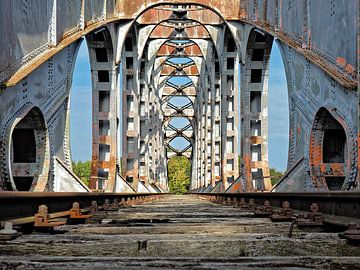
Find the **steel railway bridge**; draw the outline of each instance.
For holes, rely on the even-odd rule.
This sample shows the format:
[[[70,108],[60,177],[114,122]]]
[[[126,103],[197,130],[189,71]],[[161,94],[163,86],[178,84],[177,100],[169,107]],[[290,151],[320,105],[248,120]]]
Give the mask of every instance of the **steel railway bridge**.
[[[359,0],[30,0],[0,0],[0,156],[0,268],[30,268],[53,269],[95,268],[218,269],[258,268],[284,269],[294,265],[299,269],[357,269],[360,255],[358,244],[360,240],[359,81],[360,60]],[[92,155],[90,187],[86,186],[72,171],[70,144],[70,101],[75,63],[82,41],[87,43],[91,69],[92,93]],[[289,143],[287,172],[275,186],[271,184],[268,155],[268,84],[270,55],[274,41],[278,44],[286,73],[287,95],[289,106]],[[191,162],[191,195],[170,196],[167,172],[168,160],[175,156],[186,156]],[[173,142],[180,139],[187,143],[179,150]],[[173,124],[181,118],[182,127]]]
[[[69,130],[70,98],[74,66],[80,42],[87,42],[90,58],[93,102],[92,109],[92,164],[90,189],[108,192],[168,192],[167,160],[175,155],[186,155],[192,163],[191,190],[209,192],[300,191],[359,190],[358,134],[359,130],[358,87],[357,73],[359,62],[358,0],[327,1],[236,0],[218,1],[93,0],[9,1],[0,2],[1,22],[0,89],[0,191],[90,191],[72,174]],[[288,90],[290,129],[289,136],[288,171],[276,187],[271,186],[268,157],[268,83],[269,57],[274,40],[278,43],[285,68]],[[185,149],[175,149],[170,142],[180,137],[187,141]],[[173,118],[182,118],[186,123],[181,129],[172,124]],[[183,106],[177,106],[174,101],[177,97],[187,100]]]

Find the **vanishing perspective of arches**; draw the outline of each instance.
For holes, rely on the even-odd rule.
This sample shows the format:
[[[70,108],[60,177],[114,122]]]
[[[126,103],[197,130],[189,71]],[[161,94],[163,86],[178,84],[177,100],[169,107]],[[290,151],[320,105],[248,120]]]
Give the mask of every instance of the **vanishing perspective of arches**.
[[[275,1],[229,1],[225,4],[220,1],[208,3],[197,1],[186,3],[176,0],[168,2],[133,0],[129,6],[120,1],[80,2],[68,3],[65,14],[63,4],[57,1],[49,2],[47,10],[39,6],[39,13],[32,16],[31,30],[18,27],[15,21],[10,24],[19,35],[8,35],[9,42],[0,41],[4,49],[0,60],[1,102],[0,161],[1,189],[15,189],[14,176],[20,189],[28,189],[36,182],[24,181],[24,188],[13,164],[33,164],[36,137],[30,132],[12,134],[13,123],[23,118],[29,107],[36,107],[43,116],[48,133],[49,172],[44,190],[61,190],[72,189],[88,191],[71,171],[71,159],[79,150],[71,150],[74,138],[78,138],[74,145],[90,145],[89,137],[73,131],[72,112],[77,111],[79,106],[74,97],[78,81],[73,75],[80,67],[76,57],[82,38],[87,40],[80,47],[81,54],[88,45],[88,58],[91,88],[91,123],[87,119],[87,130],[91,128],[91,169],[90,190],[102,192],[141,192],[168,191],[168,154],[187,155],[191,163],[190,190],[199,192],[296,191],[352,190],[358,188],[358,142],[357,51],[356,12],[339,3],[310,1],[290,2],[285,5]],[[275,48],[283,64],[282,92],[275,99],[289,102],[272,104],[271,75],[280,71],[273,71],[270,62]],[[281,171],[286,170],[280,182],[273,188],[269,168],[281,162]],[[320,8],[326,11],[336,9],[337,13],[314,18]],[[90,116],[89,97],[82,96],[80,101],[88,101],[81,110]],[[172,149],[176,140],[184,140],[184,147],[177,152]],[[338,30],[329,32],[327,38],[323,38],[323,24]],[[272,123],[279,122],[288,125],[289,129],[274,127]],[[28,139],[28,149],[21,146],[21,135]],[[14,155],[10,157],[10,140],[15,141]],[[271,151],[282,158],[273,163]],[[348,32],[347,39],[339,39],[338,33]],[[281,136],[276,139],[272,134],[274,128]],[[183,125],[175,126],[175,121],[183,121]],[[323,113],[325,108],[333,119]],[[23,17],[21,25],[27,25]]]

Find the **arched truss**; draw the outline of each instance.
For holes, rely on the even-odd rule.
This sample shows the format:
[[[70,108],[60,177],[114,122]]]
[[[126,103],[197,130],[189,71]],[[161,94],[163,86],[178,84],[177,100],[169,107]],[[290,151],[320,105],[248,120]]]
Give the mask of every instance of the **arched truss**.
[[[236,21],[250,25],[272,35],[317,66],[345,88],[356,88],[357,84],[355,64],[346,62],[347,56],[329,60],[325,53],[311,45],[311,28],[300,41],[299,32],[291,33],[291,24],[288,29],[282,27],[291,16],[295,9],[302,13],[307,10],[311,12],[305,16],[313,15],[318,8],[330,8],[331,3],[326,3],[325,7],[321,6],[321,3],[300,2],[296,3],[302,10],[297,9],[295,4],[290,10],[290,17],[281,14],[274,20],[279,9],[274,7],[274,2],[268,1],[262,6],[244,1],[232,0],[225,2],[221,1],[205,4],[201,1],[193,1],[189,3],[179,0],[168,2],[158,0],[150,1],[145,6],[142,0],[133,0],[131,5],[126,4],[125,0],[119,0],[117,4],[106,8],[102,4],[94,7],[88,2],[81,4],[75,9],[72,17],[67,19],[68,27],[60,29],[51,33],[49,44],[45,49],[38,43],[39,49],[25,60],[29,65],[21,66],[17,63],[11,67],[11,72],[7,70],[0,75],[0,81],[8,87],[14,86],[54,55],[73,42],[95,30],[115,22],[120,22],[124,29],[119,32],[123,37],[136,21],[142,24],[155,24],[170,15],[176,5],[192,12],[190,18],[201,20],[205,23],[224,23],[229,26],[234,25],[227,20]],[[353,18],[357,11],[353,8],[351,16],[347,16],[346,21],[343,25],[336,24],[339,28],[351,25],[356,30],[356,22]],[[116,56],[116,63],[120,61],[121,48]],[[342,16],[342,12],[348,8],[340,3],[342,9],[338,16]],[[85,17],[82,7],[92,15]],[[346,53],[351,54],[357,48],[354,46]],[[321,29],[322,23],[315,25],[316,30]],[[355,0],[348,5],[356,6]],[[334,15],[332,23],[338,22]],[[312,10],[309,5],[315,5]],[[122,47],[121,41],[118,48]],[[127,22],[121,22],[124,18]],[[205,16],[201,16],[205,12]],[[324,16],[324,20],[328,17]]]
[[[198,13],[198,9],[192,10],[165,7],[160,20],[135,27],[141,37],[137,49],[132,51],[134,65],[140,67],[140,74],[143,78],[140,82],[138,93],[141,101],[144,95],[143,105],[144,111],[154,115],[146,120],[139,119],[140,126],[148,130],[146,137],[139,136],[140,145],[149,145],[144,154],[140,154],[140,160],[144,160],[139,171],[148,171],[149,178],[144,177],[143,180],[150,182],[155,178],[160,179],[161,185],[167,187],[166,170],[157,170],[153,164],[157,163],[159,167],[168,166],[161,161],[160,154],[166,152],[164,147],[170,148],[171,152],[179,155],[187,153],[192,145],[192,154],[187,156],[192,157],[192,188],[199,188],[210,185],[215,185],[220,178],[225,187],[238,176],[237,159],[237,141],[236,112],[231,113],[229,107],[223,116],[220,109],[228,100],[226,95],[232,95],[234,102],[238,102],[233,93],[236,73],[236,43],[226,60],[230,62],[226,68],[223,67],[223,58],[219,58],[223,44],[222,37],[214,38],[214,34],[217,30],[219,36],[224,35],[228,40],[231,36],[229,31],[225,33],[224,22],[220,17],[213,25],[205,25]],[[189,118],[192,124],[192,137],[187,135],[189,131],[173,128],[170,135],[166,125],[174,117],[184,117]],[[171,148],[170,142],[179,136],[185,138],[190,144],[185,151],[176,151]],[[188,96],[190,102],[179,108],[168,101],[174,96]],[[130,37],[126,37],[124,43],[125,50],[123,54],[122,63],[126,66],[130,53],[125,49]],[[221,125],[230,127],[234,132],[221,133]],[[211,130],[216,126],[218,138],[212,137]],[[179,80],[186,77],[190,78],[182,83],[174,83],[176,77]],[[145,14],[136,20],[140,25],[147,15]],[[124,171],[124,177],[128,174],[125,162],[122,167]],[[180,58],[189,60],[181,63],[179,59],[171,61],[171,59]],[[220,75],[223,70],[228,72],[226,77]],[[227,94],[220,93],[229,87]],[[209,16],[217,16],[209,10]],[[216,153],[212,150],[212,146],[217,147]],[[135,56],[139,62],[135,65]],[[232,128],[228,123],[229,121],[233,123]],[[216,76],[216,81],[211,79]],[[122,142],[126,142],[125,136]],[[123,155],[127,155],[126,150]]]
[[[192,157],[192,148],[194,144],[194,135],[193,122],[197,120],[194,119],[194,113],[193,104],[191,100],[185,96],[181,96],[185,99],[189,99],[187,103],[181,106],[177,106],[171,103],[171,99],[168,101],[167,106],[168,109],[164,112],[164,122],[165,132],[164,136],[165,140],[164,142],[167,148],[167,158],[170,158],[174,155],[183,155],[191,159]],[[184,138],[189,144],[185,145],[180,149],[172,146],[172,141],[180,137]],[[177,119],[186,119],[189,123],[186,125],[181,127],[177,127],[170,123]],[[172,99],[173,99],[179,96],[173,96]]]
[[[298,159],[304,158],[301,176],[307,177],[310,166],[310,129],[318,108],[331,105],[346,123],[346,132],[351,160],[345,181],[347,189],[354,185],[357,175],[357,138],[358,112],[354,108],[350,112],[343,109],[357,107],[356,79],[356,41],[352,40],[345,50],[337,43],[332,43],[331,50],[324,49],[329,42],[320,38],[322,29],[310,19],[321,5],[315,1],[297,1],[285,11],[275,7],[273,1],[264,1],[263,5],[242,1],[214,2],[211,7],[196,0],[190,4],[175,0],[171,3],[154,0],[144,5],[142,0],[134,0],[128,7],[120,0],[114,8],[103,8],[101,12],[94,6],[91,13],[87,0],[79,5],[79,13],[69,18],[67,28],[57,24],[57,16],[49,16],[49,32],[45,44],[34,44],[35,51],[29,51],[24,47],[24,57],[16,58],[9,56],[0,74],[0,80],[6,88],[5,97],[9,91],[25,91],[27,82],[46,73],[48,77],[42,84],[48,87],[47,93],[57,93],[50,96],[43,93],[39,104],[44,115],[49,115],[50,131],[50,140],[54,140],[55,128],[59,122],[61,109],[66,92],[54,92],[54,63],[63,57],[71,67],[74,45],[81,36],[90,35],[106,29],[119,39],[100,45],[106,47],[106,53],[112,60],[109,64],[94,64],[96,73],[102,65],[110,74],[112,117],[97,112],[105,118],[98,121],[109,121],[109,136],[103,134],[97,142],[99,151],[93,150],[93,175],[98,178],[97,168],[111,168],[108,174],[112,180],[116,172],[116,155],[111,145],[116,144],[115,135],[117,131],[116,106],[116,64],[122,63],[123,78],[129,75],[130,80],[125,79],[123,100],[125,105],[129,96],[129,104],[135,104],[136,117],[129,112],[129,118],[133,117],[135,126],[141,127],[141,117],[148,117],[151,111],[159,110],[159,104],[149,104],[150,96],[160,97],[167,86],[158,88],[161,71],[155,81],[150,71],[154,65],[155,55],[162,42],[171,38],[183,38],[190,35],[197,42],[196,35],[214,43],[213,48],[207,52],[203,50],[204,44],[199,46],[212,80],[202,83],[201,88],[210,89],[214,99],[218,101],[216,93],[226,91],[232,92],[236,81],[237,62],[242,63],[242,76],[248,72],[241,80],[242,89],[248,87],[247,94],[255,100],[266,100],[265,89],[252,94],[249,87],[259,83],[251,81],[251,69],[266,71],[266,66],[253,68],[257,61],[251,59],[255,49],[248,46],[248,37],[250,42],[253,29],[258,29],[270,39],[274,37],[280,41],[288,81],[290,110],[290,128],[289,167],[296,166]],[[263,182],[260,187],[268,190],[266,168],[265,137],[253,134],[252,126],[260,126],[261,134],[267,133],[264,122],[265,110],[261,111],[254,119],[244,114],[245,121],[242,125],[242,137],[250,140],[244,144],[243,174],[245,191],[254,188],[252,169],[262,169]],[[235,141],[229,140],[237,131],[214,134],[221,137],[221,147],[217,151],[216,142],[212,141],[211,147],[225,159],[211,162],[210,166],[221,173],[210,171],[211,185],[221,179],[224,185],[234,180],[236,161],[228,163],[231,158],[227,145],[236,150]],[[338,39],[334,35],[342,32],[343,25],[352,25],[354,14],[346,5],[337,9],[339,14],[333,17],[323,16],[337,30],[329,34],[329,40]],[[195,169],[197,182],[193,183],[192,189],[203,187],[209,183],[205,176],[208,172],[200,149],[196,149],[199,168]],[[146,159],[139,154],[133,153],[133,163],[123,160],[124,176],[134,177],[141,163]],[[165,165],[154,162],[150,174],[154,181],[166,177]],[[212,125],[215,131],[217,123],[232,125],[231,114],[225,116],[214,113]],[[62,155],[69,164],[70,156],[65,144],[52,151],[52,155]],[[237,108],[236,99],[232,100],[232,94],[226,93],[220,97],[220,105],[232,104]],[[100,144],[112,158],[102,161],[100,155]],[[8,168],[1,167],[2,184],[8,181]],[[300,22],[296,19],[288,23],[289,18],[294,18],[294,9],[304,14]],[[8,138],[5,136],[1,151],[2,157],[6,156]],[[155,136],[159,145],[164,137],[154,134],[155,125],[148,133]],[[194,110],[198,112],[207,105],[198,100]],[[5,127],[13,123],[10,115],[0,123]],[[135,133],[130,129],[127,135],[137,140],[137,146],[142,146]],[[234,53],[228,50],[230,40],[236,40]],[[252,160],[252,153],[261,153],[263,160]],[[338,24],[338,17],[344,15],[345,8],[350,16],[343,16],[344,24]],[[112,190],[114,185],[111,180],[106,183],[107,190]],[[186,19],[185,28],[179,27],[179,21]],[[162,121],[161,117],[156,116],[157,129]],[[159,22],[164,22],[156,31],[152,31]],[[210,51],[217,55],[209,62]],[[161,151],[157,151],[156,160],[161,160]],[[131,40],[130,50],[126,50],[129,36]],[[93,90],[100,95],[99,83]],[[169,26],[178,28],[169,33]],[[193,130],[201,128],[198,121]],[[241,102],[246,102],[245,92]],[[66,133],[65,128],[61,127],[60,132]],[[131,146],[126,144],[124,152]],[[202,28],[197,22],[207,26]],[[166,49],[161,55],[166,57]],[[260,83],[265,83],[266,75]],[[216,112],[216,104],[211,104]],[[198,69],[201,78],[202,68]],[[149,144],[145,148],[155,147]],[[128,164],[133,170],[127,170]],[[206,108],[202,113],[208,114]],[[51,10],[57,10],[55,5]],[[96,45],[91,50],[95,52]]]

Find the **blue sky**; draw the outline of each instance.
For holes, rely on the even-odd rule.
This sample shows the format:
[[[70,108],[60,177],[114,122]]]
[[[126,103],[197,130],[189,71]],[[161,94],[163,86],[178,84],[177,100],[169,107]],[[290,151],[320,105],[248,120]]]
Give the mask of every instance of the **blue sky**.
[[[70,133],[72,156],[73,160],[91,160],[91,111],[92,97],[90,67],[86,43],[85,40],[81,45],[76,62],[74,73],[71,100]],[[286,79],[280,52],[275,41],[271,56],[269,75],[269,156],[270,166],[282,171],[284,171],[287,165],[288,131],[289,122],[288,117],[288,105]]]

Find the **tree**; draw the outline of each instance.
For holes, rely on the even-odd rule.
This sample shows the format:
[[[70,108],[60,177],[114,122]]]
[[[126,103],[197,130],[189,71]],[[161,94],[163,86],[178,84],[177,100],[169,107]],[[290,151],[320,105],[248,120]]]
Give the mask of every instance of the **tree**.
[[[77,161],[79,162],[72,161],[72,165],[73,171],[86,185],[89,185],[89,182],[91,174],[91,163],[90,161],[86,161],[82,162],[83,161]]]
[[[168,163],[168,175],[170,192],[173,193],[178,194],[182,194],[186,193],[189,189],[190,183],[191,168],[191,164],[190,162],[186,157],[182,156],[176,156],[172,158],[171,158]]]
[[[283,172],[279,171],[278,171],[274,168],[270,168],[270,174],[271,180],[273,187],[283,176]]]

